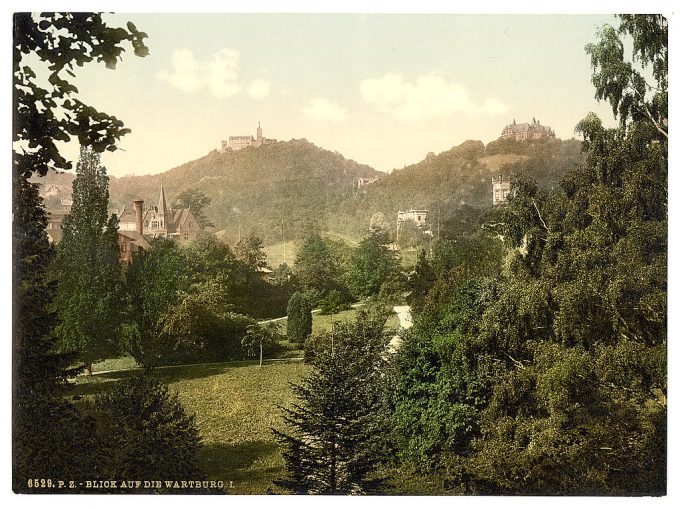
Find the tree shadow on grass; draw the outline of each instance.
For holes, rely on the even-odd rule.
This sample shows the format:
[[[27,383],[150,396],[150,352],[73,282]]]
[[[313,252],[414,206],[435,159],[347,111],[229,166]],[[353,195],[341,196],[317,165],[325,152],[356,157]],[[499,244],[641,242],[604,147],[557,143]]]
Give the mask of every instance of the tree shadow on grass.
[[[198,457],[199,464],[203,472],[207,474],[209,479],[232,481],[235,493],[265,494],[272,481],[284,475],[283,461],[278,451],[279,447],[276,442],[258,441],[251,441],[234,444],[220,444],[210,443],[205,445],[199,450]]]
[[[240,361],[211,364],[201,364],[186,366],[166,366],[153,369],[151,373],[162,382],[166,384],[182,381],[204,378],[225,373],[236,368],[257,365],[259,361],[253,360]],[[69,396],[80,397],[94,395],[109,389],[112,383],[121,380],[143,373],[144,369],[134,369],[99,374],[95,373],[90,377],[81,376],[76,384],[71,387],[68,392]],[[280,362],[297,362],[295,361],[265,361],[264,365],[274,364]]]

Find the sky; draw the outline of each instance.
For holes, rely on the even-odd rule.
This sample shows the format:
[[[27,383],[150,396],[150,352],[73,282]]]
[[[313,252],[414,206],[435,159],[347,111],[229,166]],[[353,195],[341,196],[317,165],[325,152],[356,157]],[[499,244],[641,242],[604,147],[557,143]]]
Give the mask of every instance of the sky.
[[[109,24],[123,27],[128,20],[148,34],[149,57],[137,58],[128,50],[114,71],[92,63],[78,70],[74,81],[84,102],[123,120],[133,132],[122,139],[119,150],[102,158],[111,175],[158,173],[206,155],[231,135],[254,135],[259,121],[265,137],[283,140],[305,138],[316,145],[386,172],[420,161],[430,152],[439,153],[472,138],[487,143],[497,138],[506,123],[536,120],[553,128],[558,138],[572,138],[575,124],[591,110],[613,125],[610,107],[594,100],[590,63],[583,46],[594,40],[598,26],[616,21],[607,15],[315,14],[107,14]],[[67,154],[77,158],[77,148],[69,147]]]

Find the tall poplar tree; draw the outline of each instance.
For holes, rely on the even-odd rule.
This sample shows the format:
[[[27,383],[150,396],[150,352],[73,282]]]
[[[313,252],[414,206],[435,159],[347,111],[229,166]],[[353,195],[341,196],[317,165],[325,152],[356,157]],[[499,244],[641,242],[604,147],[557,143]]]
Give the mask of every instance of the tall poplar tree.
[[[77,175],[73,183],[73,203],[71,211],[64,220],[62,241],[58,249],[56,264],[59,283],[55,303],[59,321],[56,331],[59,341],[58,346],[61,351],[74,351],[85,364],[87,371],[91,373],[91,363],[117,354],[123,310],[122,305],[122,278],[117,240],[118,220],[116,216],[108,217],[108,179],[105,168],[101,166],[99,154],[89,147],[82,147],[76,171]]]
[[[98,111],[79,100],[78,90],[68,81],[76,68],[91,62],[105,63],[108,68],[114,68],[129,42],[137,56],[144,56],[149,52],[143,41],[148,36],[129,22],[127,29],[109,26],[98,13],[40,13],[20,12],[13,15],[13,241],[13,415],[13,488],[14,492],[45,491],[40,486],[27,486],[27,479],[44,478],[76,478],[92,471],[87,452],[88,436],[76,411],[61,395],[67,357],[54,354],[54,314],[48,311],[56,290],[47,273],[54,254],[45,232],[47,218],[37,184],[28,181],[32,175],[44,176],[50,168],[71,169],[71,163],[61,155],[56,142],[76,139],[93,145],[98,152],[115,150],[116,141],[128,131],[119,119]],[[44,65],[49,69],[49,79],[39,82],[35,72]]]

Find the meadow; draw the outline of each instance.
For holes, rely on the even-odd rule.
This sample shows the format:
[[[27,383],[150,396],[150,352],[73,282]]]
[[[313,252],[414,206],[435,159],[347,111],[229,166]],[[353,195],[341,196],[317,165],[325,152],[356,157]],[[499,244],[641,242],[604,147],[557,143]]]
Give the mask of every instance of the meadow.
[[[228,487],[225,491],[231,494],[265,494],[272,486],[272,481],[284,475],[284,464],[280,449],[271,432],[272,428],[282,428],[283,424],[279,407],[287,407],[293,403],[294,397],[290,390],[290,383],[299,383],[312,368],[298,359],[303,353],[285,341],[281,344],[286,350],[278,360],[266,360],[261,368],[255,360],[232,362],[160,367],[155,370],[155,375],[177,393],[187,412],[194,415],[202,440],[202,446],[198,456],[199,464],[210,480],[223,480]],[[118,359],[110,359],[94,365],[94,376],[79,376],[71,394],[87,399],[108,388],[112,383],[140,371],[132,358],[126,357]],[[322,315],[318,312],[313,314],[313,332],[330,330],[332,323],[350,321],[356,317],[357,308],[331,315]],[[386,330],[395,331],[398,325],[398,317],[393,314],[386,324]],[[285,335],[286,318],[278,320]]]

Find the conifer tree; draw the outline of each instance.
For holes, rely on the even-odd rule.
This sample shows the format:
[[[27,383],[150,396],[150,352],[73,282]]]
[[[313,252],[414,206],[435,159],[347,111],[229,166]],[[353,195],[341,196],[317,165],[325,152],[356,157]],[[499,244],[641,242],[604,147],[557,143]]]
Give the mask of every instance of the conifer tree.
[[[87,371],[91,372],[91,363],[116,354],[123,314],[122,293],[123,287],[117,240],[118,220],[115,214],[108,220],[108,179],[105,168],[100,165],[100,156],[89,147],[82,147],[76,171],[77,175],[73,183],[73,203],[71,211],[63,221],[63,236],[57,252],[56,270],[59,281],[55,305],[59,320],[56,330],[59,339],[58,348],[63,352],[74,351],[85,364]]]
[[[359,494],[376,492],[384,482],[375,476],[375,470],[379,465],[385,450],[382,440],[385,435],[385,425],[381,387],[386,339],[382,333],[382,323],[374,323],[365,317],[355,323],[339,325],[330,333],[321,338],[323,343],[313,361],[314,369],[301,385],[292,385],[293,390],[300,402],[284,412],[284,420],[292,433],[273,429],[275,437],[285,447],[284,456],[288,477],[275,481],[276,485],[299,494]]]
[[[289,341],[295,343],[303,343],[305,339],[311,335],[312,331],[312,322],[311,307],[307,298],[299,292],[295,292],[291,297],[288,303],[287,312],[287,336]]]

